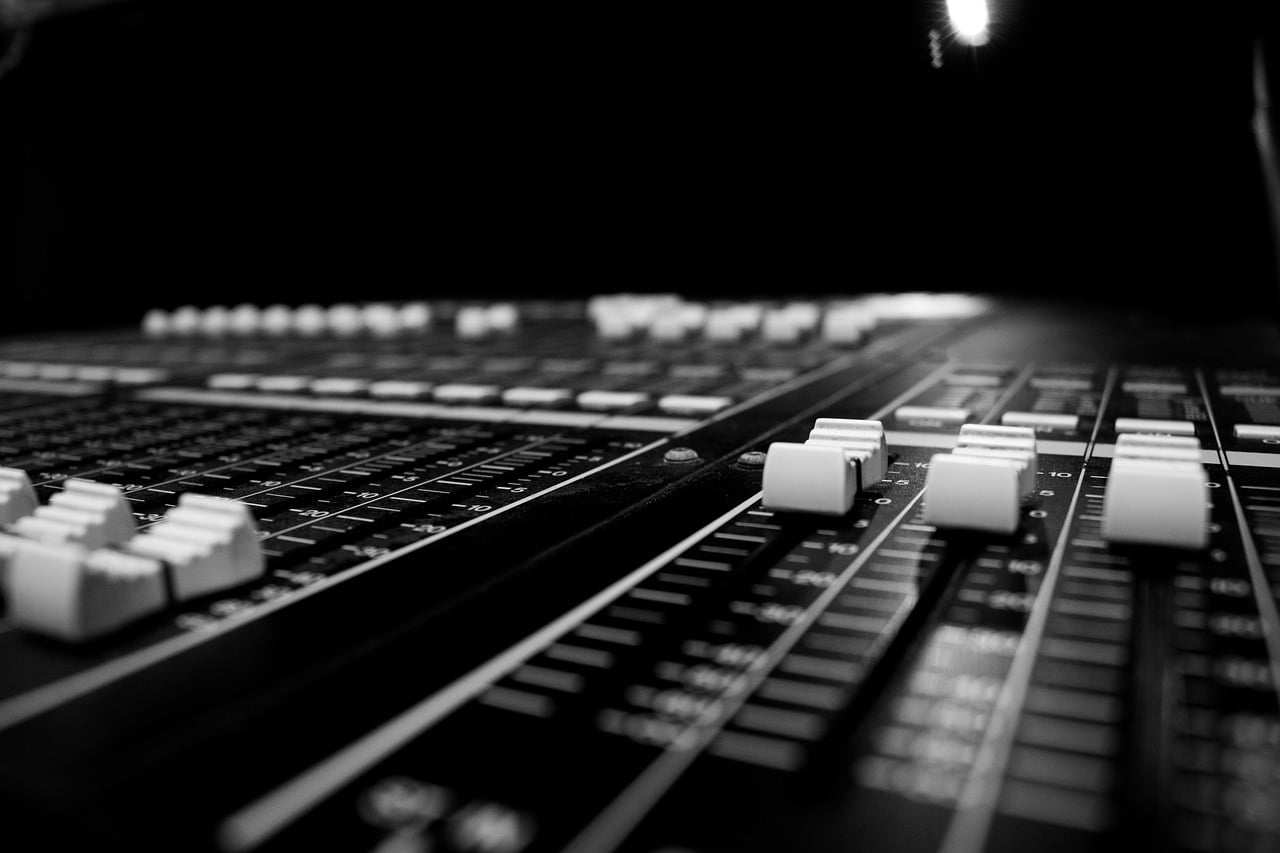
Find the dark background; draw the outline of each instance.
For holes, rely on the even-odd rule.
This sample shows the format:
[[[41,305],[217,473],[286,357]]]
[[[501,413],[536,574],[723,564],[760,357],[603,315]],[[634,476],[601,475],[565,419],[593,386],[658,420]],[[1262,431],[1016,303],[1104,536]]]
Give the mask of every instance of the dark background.
[[[993,41],[976,50],[952,43],[942,2],[859,1],[838,12],[638,6],[555,12],[478,7],[442,11],[417,3],[218,4],[166,2],[118,2],[35,25],[20,64],[0,82],[0,332],[135,320],[150,306],[484,296],[569,296],[621,290],[658,290],[712,296],[960,289],[1126,306],[1180,303],[1208,313],[1274,313],[1278,288],[1254,135],[1253,52],[1259,37],[1274,38],[1275,3],[1081,3],[1076,0],[992,0]],[[929,29],[942,35],[943,66],[931,65]]]

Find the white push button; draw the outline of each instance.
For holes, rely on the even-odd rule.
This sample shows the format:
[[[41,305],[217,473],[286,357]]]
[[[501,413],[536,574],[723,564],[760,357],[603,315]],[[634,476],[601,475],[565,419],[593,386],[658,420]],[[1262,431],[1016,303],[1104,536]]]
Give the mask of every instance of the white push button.
[[[770,309],[765,312],[762,319],[761,334],[764,340],[773,343],[797,343],[804,335],[803,318],[790,312],[785,309]]]
[[[204,309],[200,318],[199,331],[209,337],[220,337],[229,331],[231,315],[230,310],[225,306],[215,305]]]
[[[433,386],[427,382],[403,380],[381,380],[370,384],[367,390],[371,397],[386,399],[421,399],[428,396]]]
[[[725,408],[732,404],[732,398],[720,396],[709,396],[672,394],[661,397],[657,402],[658,408],[665,413],[673,415],[700,416],[712,414]]]
[[[1118,437],[1115,447],[1116,457],[1159,459],[1170,461],[1184,461],[1200,463],[1202,450],[1198,439],[1193,437],[1150,434],[1123,434]]]
[[[258,333],[262,326],[262,311],[258,306],[247,303],[236,306],[229,311],[227,323],[227,329],[231,334],[239,336],[248,336]]]
[[[376,338],[388,338],[396,336],[404,330],[404,326],[401,313],[392,305],[384,303],[372,303],[361,306],[359,310],[361,321],[365,330]]]
[[[114,367],[111,371],[111,379],[117,383],[127,385],[139,385],[150,384],[164,381],[169,378],[169,372],[160,368],[140,367]]]
[[[648,327],[649,335],[653,340],[673,342],[680,341],[702,329],[708,320],[709,309],[701,303],[682,303],[662,310],[653,316]]]
[[[1218,390],[1223,396],[1238,397],[1280,397],[1280,386],[1272,385],[1244,384],[1222,385]]]
[[[1008,426],[1018,426],[1050,430],[1073,431],[1078,428],[1080,419],[1078,415],[1068,414],[1008,411],[1001,415],[1001,424]]]
[[[1120,433],[1146,433],[1191,436],[1195,436],[1195,424],[1188,421],[1135,418],[1117,418],[1115,422],[1115,432]]]
[[[273,336],[279,336],[287,334],[292,326],[293,312],[289,306],[281,304],[269,305],[262,311],[259,320],[259,328],[265,334]]]
[[[365,327],[363,315],[359,306],[351,303],[339,303],[329,306],[326,312],[326,324],[329,331],[341,337],[351,337],[363,332]]]
[[[1118,457],[1113,460],[1108,480],[1103,519],[1103,537],[1110,542],[1148,544],[1201,549],[1208,543],[1209,509],[1207,473],[1202,465],[1196,462],[1138,458]]]
[[[954,425],[963,424],[971,418],[971,411],[964,408],[905,405],[899,407],[895,412],[895,417],[899,420],[907,422],[925,422],[938,425]]]
[[[370,384],[369,380],[355,377],[321,377],[312,380],[309,384],[310,391],[315,394],[325,396],[352,396],[362,394]]]
[[[519,324],[519,308],[513,303],[502,302],[489,305],[485,310],[486,321],[490,331],[503,334],[513,332]]]
[[[584,410],[601,411],[623,411],[647,403],[651,397],[646,393],[639,392],[598,390],[581,392],[577,397],[577,405]]]
[[[258,390],[275,393],[299,393],[307,390],[313,377],[296,375],[268,375],[259,377],[255,383]]]
[[[432,312],[431,307],[428,303],[418,302],[411,302],[400,306],[397,313],[399,326],[406,332],[422,333],[428,330],[432,319]]]
[[[851,508],[857,492],[858,482],[857,467],[846,459],[845,451],[837,446],[776,442],[769,446],[763,473],[763,505],[772,509],[807,512],[825,515],[844,515]]]
[[[735,343],[754,333],[759,327],[763,313],[762,305],[753,303],[746,303],[713,307],[708,311],[703,328],[704,337],[708,340],[717,343]]]
[[[528,387],[513,387],[505,390],[502,395],[502,400],[505,405],[516,407],[543,408],[555,408],[569,404],[573,398],[573,393],[570,389],[562,388]]]
[[[327,310],[318,304],[307,304],[298,307],[293,311],[291,322],[291,328],[295,333],[305,336],[317,336],[324,332],[328,324]]]
[[[162,309],[150,309],[144,316],[142,322],[142,332],[149,337],[163,337],[168,335],[171,330],[170,314]]]
[[[1234,437],[1239,440],[1258,440],[1269,441],[1280,440],[1280,426],[1253,424],[1236,424],[1233,429]]]
[[[247,390],[255,387],[260,375],[251,373],[217,373],[207,377],[206,384],[210,389],[227,390]]]
[[[491,331],[488,313],[484,306],[462,306],[457,310],[454,320],[455,332],[458,337],[464,339],[475,339],[483,337]]]
[[[1008,534],[1016,530],[1019,522],[1020,494],[1019,467],[1012,459],[952,454],[934,454],[926,479],[924,515],[925,521],[936,526]]]
[[[463,383],[447,383],[434,387],[433,396],[436,401],[446,403],[466,403],[477,404],[497,401],[501,395],[501,390],[500,386]]]
[[[188,336],[194,334],[199,328],[201,313],[199,308],[193,305],[187,305],[177,308],[170,316],[170,332],[177,335]]]

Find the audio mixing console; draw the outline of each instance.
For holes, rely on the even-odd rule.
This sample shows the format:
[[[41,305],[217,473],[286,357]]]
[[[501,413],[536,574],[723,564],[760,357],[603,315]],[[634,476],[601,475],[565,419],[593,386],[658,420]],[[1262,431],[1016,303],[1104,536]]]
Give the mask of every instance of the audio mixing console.
[[[965,852],[1043,850],[1280,851],[1280,333],[1266,320],[1103,315],[954,294],[917,293],[814,300],[700,302],[666,295],[606,295],[589,300],[167,308],[148,313],[137,327],[0,340],[0,790],[6,850],[411,851],[630,853],[869,850]]]

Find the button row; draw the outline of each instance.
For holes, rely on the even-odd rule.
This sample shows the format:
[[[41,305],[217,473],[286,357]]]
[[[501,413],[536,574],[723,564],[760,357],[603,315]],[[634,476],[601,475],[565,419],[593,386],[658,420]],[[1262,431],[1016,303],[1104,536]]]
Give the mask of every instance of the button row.
[[[732,405],[735,399],[722,395],[668,394],[656,398],[648,392],[600,389],[577,391],[569,388],[529,386],[504,387],[499,385],[461,382],[437,383],[409,380],[370,380],[354,377],[314,377],[295,375],[265,375],[246,373],[221,373],[209,376],[205,383],[211,389],[228,391],[255,390],[269,393],[286,394],[309,393],[322,396],[368,396],[379,399],[406,400],[428,400],[448,404],[483,405],[502,405],[518,408],[562,408],[572,406],[588,411],[627,411],[652,404],[665,414],[681,416],[703,416],[713,414]]]
[[[431,324],[434,312],[428,303],[412,302],[400,305],[381,303],[358,305],[345,302],[327,307],[313,304],[299,306],[273,305],[264,308],[251,304],[205,307],[185,306],[169,311],[153,309],[144,314],[141,330],[149,337],[236,336],[318,336],[322,335],[391,337],[426,331]],[[475,310],[461,309],[455,319],[459,329],[472,333],[497,327],[509,328],[514,322],[514,305],[494,310],[495,306],[485,306],[478,315]]]
[[[699,336],[710,343],[733,344],[752,338],[779,344],[794,344],[816,336],[829,343],[848,346],[858,346],[879,321],[877,314],[867,302],[848,302],[825,304],[814,302],[792,302],[777,306],[756,302],[713,304],[685,301],[674,295],[662,294],[647,295],[618,294],[594,297],[587,305],[588,315],[599,337],[608,340],[625,340],[644,336],[656,341],[676,342]]]
[[[18,379],[36,379],[61,381],[70,380],[89,382],[105,382],[127,385],[150,384],[167,380],[170,375],[168,371],[153,367],[104,365],[100,364],[81,364],[54,362],[13,361],[0,361],[0,376]]]

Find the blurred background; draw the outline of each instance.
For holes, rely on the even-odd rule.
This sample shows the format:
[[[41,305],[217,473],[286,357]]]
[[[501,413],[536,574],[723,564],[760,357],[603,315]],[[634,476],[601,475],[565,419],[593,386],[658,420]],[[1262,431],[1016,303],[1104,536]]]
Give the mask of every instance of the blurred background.
[[[569,11],[465,4],[108,2],[74,10],[55,1],[1,0],[5,75],[0,78],[0,332],[136,321],[146,307],[464,296],[551,297],[629,290],[675,291],[694,296],[784,296],[893,290],[963,290],[1136,306],[1180,303],[1207,312],[1273,312],[1278,298],[1273,233],[1254,125],[1259,114],[1256,52],[1276,37],[1274,2],[1085,4],[1074,0],[992,0],[985,45],[960,40],[943,0],[860,2],[829,10],[609,6]]]

